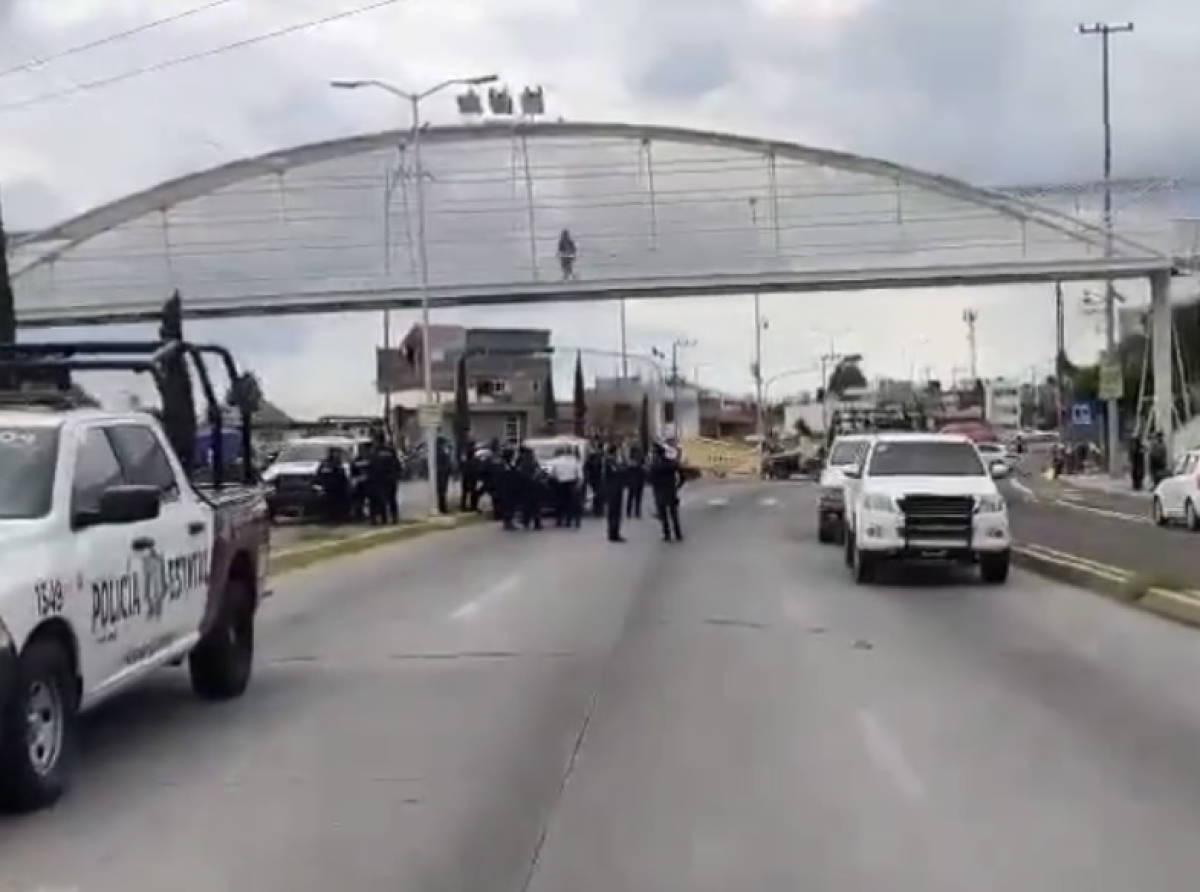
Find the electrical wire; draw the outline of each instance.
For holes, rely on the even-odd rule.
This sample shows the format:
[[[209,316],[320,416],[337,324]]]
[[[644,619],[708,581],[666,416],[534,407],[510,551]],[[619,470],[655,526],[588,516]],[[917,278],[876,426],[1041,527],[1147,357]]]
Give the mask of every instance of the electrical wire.
[[[0,71],[1,78],[43,67],[53,62],[99,48],[211,10],[229,3],[234,0],[209,0],[209,2],[146,23],[59,51],[38,57]]]
[[[40,95],[18,102],[0,105],[0,112],[13,112],[109,87],[147,75],[161,72],[174,68],[312,29],[394,5],[402,0],[375,0],[375,2],[361,5],[337,13],[287,26],[198,52],[165,60],[161,62],[106,77],[80,83],[72,87]]]

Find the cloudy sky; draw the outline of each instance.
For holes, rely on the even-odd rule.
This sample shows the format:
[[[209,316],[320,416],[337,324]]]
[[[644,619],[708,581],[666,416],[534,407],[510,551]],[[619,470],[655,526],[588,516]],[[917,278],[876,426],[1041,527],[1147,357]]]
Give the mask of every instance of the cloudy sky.
[[[325,86],[330,78],[381,78],[414,87],[468,72],[500,72],[511,85],[544,84],[551,116],[714,128],[875,155],[988,185],[1094,179],[1099,173],[1099,46],[1074,32],[1079,21],[1136,19],[1136,33],[1117,37],[1114,90],[1118,175],[1200,175],[1200,117],[1188,113],[1187,86],[1200,75],[1193,38],[1200,23],[1200,7],[1177,0],[625,0],[401,0],[367,12],[135,77],[126,74],[369,4],[356,0],[0,0],[0,183],[9,228],[31,230],[172,176],[289,145],[400,126],[396,104],[384,95],[336,93]],[[865,354],[871,373],[903,375],[928,368],[941,377],[968,362],[963,309],[976,309],[982,373],[1025,376],[1048,367],[1053,347],[1052,291],[1044,288],[764,297],[766,375],[807,367],[828,346]],[[367,411],[373,407],[371,346],[380,338],[378,313],[335,318],[236,321],[208,326],[207,335],[229,342],[266,380],[269,395],[297,413]],[[628,306],[629,347],[642,352],[685,337],[695,341],[680,363],[707,384],[746,391],[754,333],[750,297],[636,303]],[[616,307],[592,306],[447,312],[438,318],[476,325],[551,325],[562,345],[615,350],[620,332]],[[1075,308],[1084,288],[1071,288],[1071,350],[1083,356],[1098,344],[1096,321]],[[181,11],[208,6],[175,22],[41,64],[26,64]],[[450,98],[426,112],[437,123],[456,122]],[[812,385],[801,373],[777,387]],[[398,312],[393,325],[403,330],[415,317]]]

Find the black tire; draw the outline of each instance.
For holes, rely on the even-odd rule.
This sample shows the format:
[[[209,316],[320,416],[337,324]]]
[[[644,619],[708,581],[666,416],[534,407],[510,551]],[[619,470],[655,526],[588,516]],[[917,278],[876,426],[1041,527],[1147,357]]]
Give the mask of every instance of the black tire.
[[[1189,498],[1185,505],[1185,525],[1189,532],[1200,532],[1200,517],[1192,500]]]
[[[250,586],[239,580],[230,580],[227,584],[227,597],[224,612],[189,656],[190,677],[194,693],[203,699],[216,701],[233,699],[242,696],[247,689],[252,675],[254,652],[254,606]]]
[[[874,555],[862,551],[854,546],[851,564],[854,582],[860,585],[865,585],[874,582],[876,576],[877,562]]]
[[[983,582],[990,585],[1000,585],[1006,583],[1009,577],[1011,561],[1010,553],[1006,551],[999,553],[981,554],[979,558],[980,575]]]
[[[843,551],[844,563],[848,568],[852,568],[854,564],[854,537],[850,530],[846,529],[843,534]]]
[[[1165,527],[1169,525],[1169,520],[1165,514],[1161,501],[1156,495],[1153,499],[1151,512],[1153,522],[1160,527]]]
[[[9,813],[26,813],[52,806],[66,791],[71,777],[77,737],[77,685],[70,655],[62,644],[48,637],[30,643],[18,661],[13,691],[0,720],[0,808]],[[45,716],[48,720],[58,721],[58,730],[39,753],[30,739],[34,697],[46,698],[47,708],[58,710],[57,717]]]
[[[817,538],[819,543],[826,544],[834,543],[835,539],[833,532],[830,528],[829,524],[825,522],[818,522]]]

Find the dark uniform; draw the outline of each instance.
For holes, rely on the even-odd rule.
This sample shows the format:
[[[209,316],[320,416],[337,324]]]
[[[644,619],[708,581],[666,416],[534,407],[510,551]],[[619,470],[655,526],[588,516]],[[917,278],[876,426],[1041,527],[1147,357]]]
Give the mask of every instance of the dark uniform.
[[[452,456],[448,442],[445,437],[439,436],[436,441],[437,454],[436,459],[437,466],[436,489],[437,509],[440,514],[449,514],[448,494],[449,484],[453,469]]]
[[[604,505],[607,522],[607,537],[610,542],[624,542],[621,531],[626,482],[627,468],[615,446],[610,446],[604,455],[602,467],[601,489],[604,495]]]
[[[604,495],[602,486],[604,469],[604,454],[603,447],[595,443],[586,456],[583,469],[585,500],[587,491],[591,493],[592,516],[597,517],[604,515]]]
[[[518,474],[514,464],[515,459],[511,447],[504,447],[493,460],[491,471],[491,496],[495,510],[496,519],[502,522],[504,529],[509,530],[516,529],[514,522],[518,506],[517,501],[519,492]]]
[[[523,447],[519,450],[514,469],[518,511],[521,524],[526,530],[532,528],[538,530],[542,529],[542,492],[545,485],[538,460],[530,448]]]
[[[679,491],[684,483],[684,474],[678,460],[671,456],[661,444],[656,444],[648,475],[655,502],[657,515],[661,525],[664,541],[683,541],[679,512]]]
[[[479,506],[481,483],[480,462],[474,442],[469,440],[464,444],[463,453],[460,459],[460,512],[478,512]]]
[[[321,491],[321,515],[324,522],[331,524],[344,522],[348,512],[350,492],[349,480],[341,450],[336,448],[331,448],[316,470],[315,482]]]
[[[643,496],[647,477],[647,471],[645,459],[640,449],[636,448],[630,449],[630,458],[627,470],[626,517],[640,519],[642,515]]]
[[[377,434],[373,441],[367,472],[367,482],[369,517],[372,524],[395,524],[399,522],[398,490],[402,469],[400,458],[394,447],[386,442],[382,434]]]

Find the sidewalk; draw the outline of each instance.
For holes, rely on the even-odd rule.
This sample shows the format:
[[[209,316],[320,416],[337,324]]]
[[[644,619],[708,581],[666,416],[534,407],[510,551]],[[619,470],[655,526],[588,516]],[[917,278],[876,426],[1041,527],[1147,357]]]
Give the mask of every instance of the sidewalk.
[[[1056,480],[1066,486],[1115,495],[1121,495],[1136,498],[1150,499],[1152,494],[1149,488],[1138,491],[1134,490],[1127,478],[1114,478],[1104,474],[1083,474],[1079,475],[1063,475]]]

